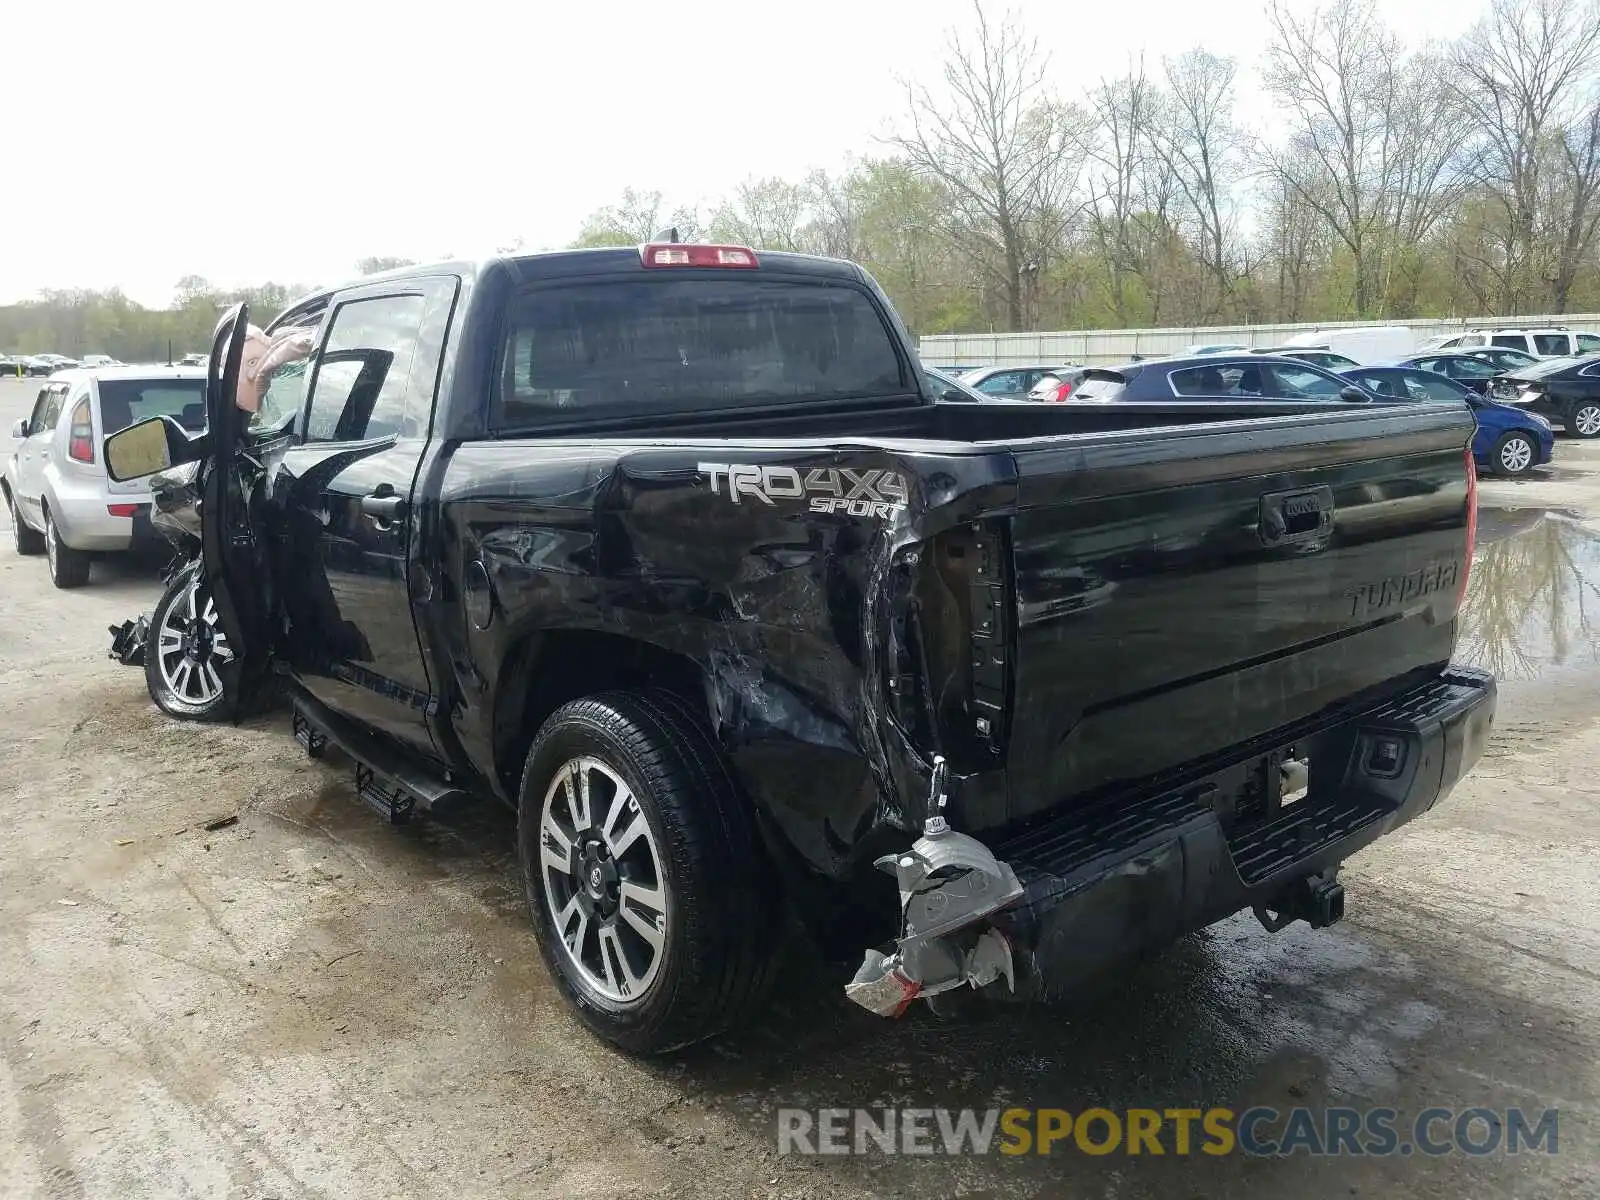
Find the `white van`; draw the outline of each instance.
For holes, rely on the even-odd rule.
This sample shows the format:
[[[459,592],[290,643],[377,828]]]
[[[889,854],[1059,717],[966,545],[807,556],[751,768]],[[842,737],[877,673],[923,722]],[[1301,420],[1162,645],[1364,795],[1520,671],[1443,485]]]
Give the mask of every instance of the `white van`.
[[[1410,328],[1398,327],[1366,327],[1334,329],[1297,334],[1285,340],[1284,345],[1308,348],[1324,348],[1364,365],[1387,363],[1416,353],[1416,339]]]

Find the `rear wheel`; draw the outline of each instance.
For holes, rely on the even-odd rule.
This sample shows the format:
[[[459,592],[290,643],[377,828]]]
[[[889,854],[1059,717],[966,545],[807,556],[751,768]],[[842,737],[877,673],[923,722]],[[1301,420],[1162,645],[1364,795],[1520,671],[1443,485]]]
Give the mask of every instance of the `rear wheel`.
[[[13,529],[14,545],[18,555],[37,555],[45,550],[44,538],[41,534],[24,523],[12,492],[6,487],[5,496]]]
[[[1582,401],[1574,404],[1569,411],[1567,426],[1576,436],[1586,439],[1600,437],[1600,402],[1590,401]]]
[[[1496,444],[1491,454],[1491,466],[1496,474],[1506,477],[1518,477],[1530,473],[1537,459],[1537,448],[1531,438],[1523,432],[1511,431],[1502,436]]]
[[[45,547],[51,580],[58,589],[69,589],[84,586],[89,581],[91,558],[87,552],[68,547],[62,539],[47,505],[44,510],[45,529],[44,534]]]
[[[186,570],[174,577],[152,613],[145,655],[145,671],[150,695],[164,712],[181,719],[204,721],[221,719],[228,714],[227,691],[233,678],[234,654],[218,619],[215,601],[202,584],[197,570]]]
[[[680,701],[664,692],[609,692],[566,704],[547,721],[529,752],[520,788],[518,842],[524,882],[541,951],[562,992],[593,1032],[634,1054],[663,1053],[714,1036],[738,1022],[764,994],[781,936],[771,872],[765,869],[751,816],[708,732]]]

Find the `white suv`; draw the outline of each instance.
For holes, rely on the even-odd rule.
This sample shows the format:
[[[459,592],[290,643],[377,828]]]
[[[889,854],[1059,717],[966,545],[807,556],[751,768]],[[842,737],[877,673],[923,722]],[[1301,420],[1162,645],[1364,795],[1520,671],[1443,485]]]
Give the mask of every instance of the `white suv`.
[[[110,480],[104,468],[103,443],[108,435],[151,416],[172,415],[191,433],[204,430],[205,371],[189,368],[116,367],[93,370],[75,369],[54,373],[40,389],[30,416],[18,421],[12,430],[13,452],[0,478],[18,554],[46,553],[53,583],[60,588],[80,587],[88,581],[92,553],[127,550],[144,541],[158,546],[163,539],[150,527],[149,477],[117,483]]]
[[[1509,329],[1475,330],[1452,336],[1430,339],[1423,349],[1429,351],[1452,350],[1459,351],[1487,347],[1502,347],[1514,349],[1542,358],[1577,357],[1600,353],[1600,334],[1574,331],[1563,328]]]

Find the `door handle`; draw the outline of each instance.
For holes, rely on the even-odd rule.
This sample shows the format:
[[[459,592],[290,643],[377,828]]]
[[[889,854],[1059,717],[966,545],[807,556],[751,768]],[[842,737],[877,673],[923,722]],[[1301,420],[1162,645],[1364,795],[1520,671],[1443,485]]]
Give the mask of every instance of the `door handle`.
[[[380,525],[396,522],[404,517],[407,506],[405,498],[391,491],[378,491],[360,498],[360,507],[363,514],[373,517]]]

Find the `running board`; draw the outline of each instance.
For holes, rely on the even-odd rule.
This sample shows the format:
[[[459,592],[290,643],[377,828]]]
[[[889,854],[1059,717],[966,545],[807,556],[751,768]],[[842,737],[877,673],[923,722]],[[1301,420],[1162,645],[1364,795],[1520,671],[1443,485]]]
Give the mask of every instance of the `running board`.
[[[470,791],[431,776],[424,769],[406,760],[383,741],[338,715],[304,693],[297,693],[293,699],[292,721],[294,736],[310,758],[321,759],[330,742],[354,761],[357,796],[392,824],[402,824],[419,812],[468,800]]]

